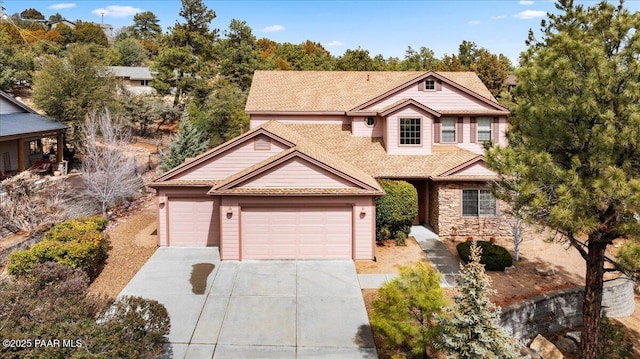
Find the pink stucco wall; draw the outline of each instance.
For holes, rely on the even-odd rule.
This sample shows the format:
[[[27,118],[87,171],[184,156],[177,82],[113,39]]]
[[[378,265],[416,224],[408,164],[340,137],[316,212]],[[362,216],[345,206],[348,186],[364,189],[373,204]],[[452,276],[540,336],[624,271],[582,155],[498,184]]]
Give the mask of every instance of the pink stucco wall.
[[[254,139],[250,139],[232,148],[216,157],[176,175],[173,179],[196,180],[221,180],[244,169],[262,161],[288,148],[287,146],[283,144],[271,139],[271,144],[269,150],[255,150]]]

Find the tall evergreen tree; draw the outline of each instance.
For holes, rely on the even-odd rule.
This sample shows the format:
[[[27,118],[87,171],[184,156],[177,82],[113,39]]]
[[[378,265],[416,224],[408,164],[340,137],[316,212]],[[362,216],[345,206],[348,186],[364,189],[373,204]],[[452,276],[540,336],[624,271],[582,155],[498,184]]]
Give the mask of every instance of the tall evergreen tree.
[[[171,142],[168,153],[163,153],[161,161],[159,165],[161,171],[166,172],[183,163],[188,158],[196,157],[207,149],[207,141],[203,138],[202,133],[197,130],[192,124],[187,113],[185,112],[179,126],[179,130],[176,136]]]
[[[506,87],[506,80],[509,74],[509,68],[505,66],[504,62],[500,60],[499,56],[491,53],[485,49],[480,49],[477,53],[478,55],[476,61],[471,66],[471,70],[475,71],[478,76],[491,92],[494,96],[498,96]]]
[[[232,19],[228,29],[225,33],[225,38],[220,41],[217,48],[220,74],[227,80],[237,85],[243,91],[247,91],[251,84],[253,73],[259,66],[259,53],[256,44],[256,39],[252,32],[251,28],[243,21]]]
[[[556,5],[560,13],[542,22],[542,39],[536,40],[531,32],[527,43],[529,47],[521,56],[520,67],[516,74],[519,83],[513,95],[516,103],[511,119],[508,148],[493,148],[487,155],[489,165],[505,181],[513,180],[514,164],[520,164],[518,176],[519,199],[515,201],[508,193],[498,193],[499,197],[522,209],[530,220],[556,230],[565,235],[586,261],[586,277],[583,313],[582,351],[581,358],[596,359],[602,301],[605,249],[618,237],[640,235],[640,225],[636,217],[640,210],[640,61],[638,57],[640,46],[640,13],[630,13],[621,3],[616,6],[604,1],[592,7],[577,6],[570,0],[560,0]]]
[[[153,12],[149,11],[146,11],[135,14],[133,18],[134,24],[132,29],[134,36],[138,39],[154,39],[158,37],[162,34],[162,29],[159,24],[159,20]]]
[[[484,265],[480,263],[481,255],[481,248],[474,242],[471,247],[470,262],[462,267],[461,275],[456,278],[460,294],[454,297],[454,304],[445,308],[442,315],[435,314],[440,327],[440,332],[434,344],[436,348],[443,350],[448,353],[450,358],[469,359],[483,358],[488,359],[516,359],[521,357],[515,341],[508,334],[499,324],[501,309],[489,300],[489,296],[496,293],[490,287],[491,279],[485,272]]]
[[[161,43],[161,48],[152,66],[156,72],[152,86],[161,94],[168,94],[175,90],[173,104],[177,107],[184,95],[194,94],[199,91],[206,93],[206,88],[215,74],[214,69],[214,42],[217,38],[218,29],[210,29],[211,22],[216,16],[215,12],[207,8],[202,0],[182,0],[182,5],[179,15],[186,21],[182,23],[176,22],[169,34],[164,37]]]

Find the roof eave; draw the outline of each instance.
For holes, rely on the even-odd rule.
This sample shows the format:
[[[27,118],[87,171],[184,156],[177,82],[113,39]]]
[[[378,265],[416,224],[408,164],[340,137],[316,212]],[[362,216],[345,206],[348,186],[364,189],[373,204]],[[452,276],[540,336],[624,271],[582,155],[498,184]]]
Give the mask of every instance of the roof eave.
[[[471,177],[473,176],[467,177],[454,177],[456,176],[444,177],[437,176],[435,177],[430,177],[431,180],[435,182],[489,182],[494,180],[498,178],[496,177]]]
[[[245,112],[250,115],[334,115],[343,116],[347,115],[347,111],[280,111],[258,110],[249,110],[245,109]]]

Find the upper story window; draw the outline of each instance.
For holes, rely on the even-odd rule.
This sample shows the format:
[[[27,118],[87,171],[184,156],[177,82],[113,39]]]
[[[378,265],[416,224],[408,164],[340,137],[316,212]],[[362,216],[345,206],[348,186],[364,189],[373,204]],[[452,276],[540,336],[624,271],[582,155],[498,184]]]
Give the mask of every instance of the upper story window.
[[[376,123],[376,118],[370,116],[365,118],[365,125],[368,127],[374,127]]]
[[[486,142],[491,141],[492,137],[492,122],[490,118],[477,118],[477,142]]]
[[[421,145],[421,120],[418,118],[400,118],[400,145]]]
[[[456,118],[441,118],[441,142],[456,142]]]
[[[462,191],[462,217],[490,217],[496,215],[496,200],[489,189],[466,189]]]
[[[141,86],[149,86],[149,80],[141,80],[140,83]]]
[[[435,89],[435,81],[433,80],[425,80],[424,86],[425,90],[430,91],[436,90]]]

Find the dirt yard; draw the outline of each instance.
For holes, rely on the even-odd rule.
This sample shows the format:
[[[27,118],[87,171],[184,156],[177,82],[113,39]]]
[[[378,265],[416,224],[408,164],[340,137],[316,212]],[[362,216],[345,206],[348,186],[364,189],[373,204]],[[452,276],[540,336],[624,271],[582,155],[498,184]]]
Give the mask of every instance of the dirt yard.
[[[155,198],[150,196],[142,206],[109,224],[107,231],[110,239],[111,249],[105,266],[100,274],[90,286],[89,293],[103,295],[113,298],[117,296],[155,251],[157,247],[157,224],[155,206]]]

